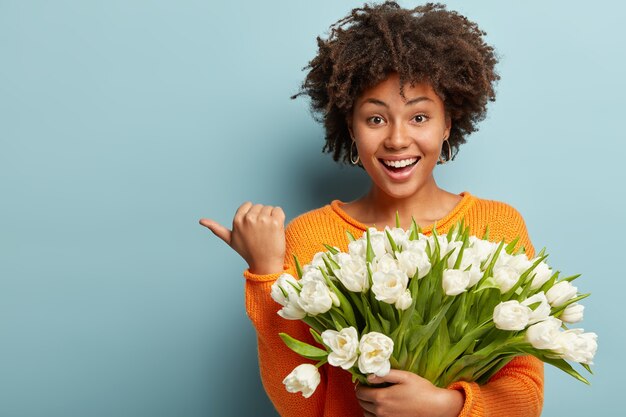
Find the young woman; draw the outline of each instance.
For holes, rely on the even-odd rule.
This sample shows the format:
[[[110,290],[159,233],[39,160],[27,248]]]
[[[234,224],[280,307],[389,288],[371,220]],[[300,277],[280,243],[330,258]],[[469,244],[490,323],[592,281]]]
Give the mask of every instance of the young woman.
[[[534,255],[522,217],[515,209],[503,203],[478,198],[466,191],[458,195],[439,188],[433,176],[434,165],[449,162],[485,114],[488,101],[496,100],[493,85],[499,78],[494,69],[497,59],[476,24],[439,4],[429,4],[408,10],[400,8],[394,1],[355,9],[332,27],[328,40],[318,39],[319,51],[308,67],[309,71],[299,94],[310,95],[313,110],[319,115],[326,129],[325,151],[332,153],[335,160],[348,162],[363,168],[373,181],[367,194],[352,202],[336,201],[297,217],[284,229],[285,216],[281,208],[245,202],[234,215],[232,231],[207,218],[199,221],[246,259],[246,309],[257,331],[260,368],[264,387],[281,416],[395,416],[539,416],[543,398],[543,363],[532,357],[518,357],[503,368],[484,386],[461,381],[440,389],[418,375],[393,369],[386,377],[370,378],[373,384],[385,383],[383,388],[353,386],[348,373],[338,368],[322,367],[322,381],[312,397],[305,399],[301,395],[286,393],[282,380],[303,360],[283,344],[277,333],[285,332],[296,338],[313,342],[304,323],[280,319],[276,313],[279,307],[270,297],[270,286],[284,271],[295,275],[293,254],[303,263],[308,263],[325,242],[347,251],[346,230],[359,237],[367,227],[394,226],[396,211],[408,229],[411,217],[430,235],[435,223],[438,233],[442,234],[463,217],[474,235],[482,236],[488,225],[492,241],[512,240],[518,236],[528,255]]]

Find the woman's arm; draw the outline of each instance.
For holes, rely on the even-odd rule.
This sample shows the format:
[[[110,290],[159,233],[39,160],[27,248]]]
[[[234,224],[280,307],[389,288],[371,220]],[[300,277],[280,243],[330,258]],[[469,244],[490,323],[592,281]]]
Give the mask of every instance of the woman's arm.
[[[277,410],[284,417],[316,417],[322,415],[325,388],[325,378],[322,374],[322,380],[313,396],[307,399],[298,394],[287,393],[282,381],[294,368],[306,360],[288,349],[277,334],[285,332],[300,340],[312,342],[307,326],[303,322],[286,320],[276,314],[280,306],[270,297],[271,286],[281,273],[288,272],[295,276],[295,270],[292,259],[297,250],[298,239],[291,238],[287,241],[284,225],[285,215],[279,207],[257,205],[247,202],[239,207],[233,219],[232,231],[210,219],[201,219],[199,223],[208,228],[244,258],[250,267],[245,272],[246,310],[257,332],[260,373],[264,387]]]
[[[278,335],[281,331],[297,339],[315,345],[316,343],[309,332],[307,325],[299,320],[288,320],[278,316],[277,312],[281,306],[271,298],[271,286],[282,273],[288,273],[297,278],[294,260],[294,254],[302,261],[307,260],[306,255],[300,249],[307,235],[299,232],[292,222],[286,229],[286,252],[283,270],[277,273],[262,275],[251,273],[249,269],[243,273],[246,280],[246,311],[256,330],[258,343],[259,365],[262,382],[267,393],[281,417],[318,417],[323,415],[325,397],[326,377],[323,366],[319,369],[322,376],[321,381],[312,397],[306,398],[299,394],[288,393],[281,381],[297,366],[308,361],[289,349]]]

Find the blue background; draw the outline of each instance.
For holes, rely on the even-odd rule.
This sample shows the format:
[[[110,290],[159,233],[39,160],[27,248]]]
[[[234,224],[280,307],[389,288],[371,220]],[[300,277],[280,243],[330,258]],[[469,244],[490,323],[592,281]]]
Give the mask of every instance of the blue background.
[[[339,167],[321,152],[323,131],[311,118],[306,99],[290,100],[303,78],[301,70],[316,51],[315,37],[361,2],[351,1],[52,1],[0,0],[0,417],[276,416],[259,382],[254,331],[244,312],[242,260],[197,221],[208,216],[229,225],[236,208],[245,200],[283,206],[289,218],[338,198],[348,201],[366,190],[368,181],[360,170]],[[626,62],[623,51],[626,5],[617,1],[493,1],[447,1],[450,7],[477,21],[501,56],[497,103],[491,103],[488,117],[453,162],[435,170],[440,186],[454,192],[467,190],[481,197],[506,201],[522,212],[536,248],[548,247],[551,264],[567,273],[582,273],[578,289],[590,293],[583,328],[599,333],[599,349],[590,388],[547,366],[544,416],[610,415],[622,408],[624,333],[624,191],[626,138],[623,130]]]

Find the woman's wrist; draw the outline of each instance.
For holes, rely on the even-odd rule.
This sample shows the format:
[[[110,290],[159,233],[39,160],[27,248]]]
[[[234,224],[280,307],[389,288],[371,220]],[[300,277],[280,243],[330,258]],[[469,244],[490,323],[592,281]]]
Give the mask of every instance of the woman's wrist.
[[[273,261],[275,262],[270,262],[257,265],[255,264],[249,265],[248,270],[252,273],[256,275],[269,275],[278,273],[282,273],[284,269],[284,263],[281,261]]]
[[[442,409],[444,412],[440,415],[443,417],[458,417],[460,413],[464,406],[465,400],[465,396],[463,391],[452,389],[442,389],[442,399],[443,405]]]

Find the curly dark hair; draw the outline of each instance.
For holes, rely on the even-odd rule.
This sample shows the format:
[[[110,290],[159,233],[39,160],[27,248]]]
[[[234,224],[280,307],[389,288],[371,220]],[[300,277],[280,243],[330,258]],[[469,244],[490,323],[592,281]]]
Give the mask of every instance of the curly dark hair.
[[[482,40],[485,33],[473,22],[454,11],[448,11],[441,3],[430,3],[410,9],[403,9],[394,1],[387,1],[381,4],[365,4],[331,26],[328,39],[317,37],[318,53],[303,70],[309,70],[298,93],[292,96],[308,95],[311,99],[311,110],[316,120],[324,124],[326,134],[324,152],[332,153],[335,161],[349,162],[351,142],[347,121],[357,97],[366,89],[386,79],[390,73],[398,73],[401,85],[400,94],[404,97],[403,86],[407,83],[428,82],[443,101],[446,112],[452,122],[449,143],[453,157],[457,154],[459,146],[466,142],[466,136],[477,130],[477,124],[485,118],[487,101],[495,101],[494,83],[500,79],[494,68],[498,60],[493,48]]]

